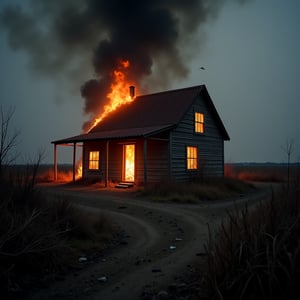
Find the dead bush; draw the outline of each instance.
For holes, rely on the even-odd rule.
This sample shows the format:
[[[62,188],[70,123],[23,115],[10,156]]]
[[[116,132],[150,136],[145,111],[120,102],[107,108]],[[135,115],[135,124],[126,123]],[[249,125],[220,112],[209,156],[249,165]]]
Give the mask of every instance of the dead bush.
[[[48,201],[46,195],[37,189],[29,172],[15,173],[14,177],[0,183],[1,200],[0,205],[1,212],[0,225],[0,288],[2,292],[1,296],[10,298],[14,294],[33,285],[37,285],[46,278],[54,277],[57,272],[62,272],[76,263],[83,244],[86,250],[90,247],[103,249],[103,240],[113,237],[113,230],[108,220],[101,216],[83,211],[72,205],[68,199],[62,198],[56,200]]]
[[[283,186],[281,190],[274,193],[271,198],[261,203],[254,209],[244,208],[241,212],[237,210],[228,213],[228,218],[222,225],[215,238],[211,238],[205,246],[208,259],[207,286],[211,299],[290,299],[294,295],[299,294],[298,284],[300,277],[300,199],[299,184],[295,184],[292,189]]]

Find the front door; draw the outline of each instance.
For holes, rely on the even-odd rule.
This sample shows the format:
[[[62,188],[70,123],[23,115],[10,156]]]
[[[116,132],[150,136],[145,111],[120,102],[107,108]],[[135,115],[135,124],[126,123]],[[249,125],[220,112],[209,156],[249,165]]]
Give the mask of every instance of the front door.
[[[135,144],[126,144],[128,145],[123,145],[123,180],[126,181],[130,182],[134,182],[135,178]]]

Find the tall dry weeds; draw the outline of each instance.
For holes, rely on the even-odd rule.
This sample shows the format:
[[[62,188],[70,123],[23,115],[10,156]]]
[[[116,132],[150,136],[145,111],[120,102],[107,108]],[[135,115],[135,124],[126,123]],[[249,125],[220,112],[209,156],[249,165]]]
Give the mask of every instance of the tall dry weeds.
[[[228,213],[228,218],[222,225],[216,237],[211,237],[205,246],[208,259],[208,266],[207,281],[209,293],[212,299],[290,299],[296,293],[300,291],[298,284],[300,277],[300,196],[299,182],[290,187],[284,186],[272,194],[271,197],[254,208],[245,207],[242,211],[235,210]]]
[[[107,228],[111,229],[107,221],[103,220],[102,216],[88,215],[72,205],[68,199],[60,199],[48,201],[45,195],[36,188],[35,181],[29,168],[25,168],[23,173],[16,172],[5,181],[0,181],[0,190],[1,194],[0,207],[1,214],[0,223],[0,282],[1,298],[11,298],[14,294],[40,282],[45,278],[53,278],[57,272],[63,271],[77,261],[77,251],[72,243],[73,239],[84,241],[99,241],[99,235],[106,229],[105,235],[109,235]]]

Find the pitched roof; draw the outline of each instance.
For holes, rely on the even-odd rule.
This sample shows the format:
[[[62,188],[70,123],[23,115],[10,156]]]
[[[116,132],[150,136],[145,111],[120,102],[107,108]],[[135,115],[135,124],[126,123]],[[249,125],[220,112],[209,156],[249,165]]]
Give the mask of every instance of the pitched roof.
[[[152,94],[137,96],[133,102],[123,105],[108,116],[94,128],[90,131],[92,132],[109,130],[114,129],[154,126],[168,124],[177,124],[181,119],[183,115],[188,109],[192,103],[195,97],[201,90],[203,86],[197,86],[197,87],[168,91]]]
[[[56,144],[75,142],[79,142],[87,140],[93,140],[111,138],[118,138],[146,136],[165,130],[169,129],[173,126],[177,125],[194,102],[196,96],[201,94],[206,102],[223,136],[224,140],[229,140],[228,134],[204,85],[201,85],[192,87],[180,89],[145,95],[137,96],[133,102],[123,105],[115,111],[111,113],[89,132],[90,133],[52,142]]]

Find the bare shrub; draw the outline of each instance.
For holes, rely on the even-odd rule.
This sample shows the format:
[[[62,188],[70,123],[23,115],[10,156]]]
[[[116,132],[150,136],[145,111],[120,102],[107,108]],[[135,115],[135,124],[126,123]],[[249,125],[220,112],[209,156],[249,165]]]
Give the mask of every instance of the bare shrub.
[[[68,200],[63,198],[50,201],[35,185],[37,171],[42,155],[38,155],[37,163],[20,168],[15,168],[11,176],[5,176],[5,180],[0,183],[1,198],[0,203],[1,216],[0,221],[0,288],[4,297],[11,297],[12,293],[21,291],[31,285],[36,285],[46,277],[53,277],[55,273],[63,271],[77,261],[78,248],[79,243],[75,244],[74,240],[89,241],[93,243],[86,243],[85,247],[103,247],[102,241],[106,238],[112,237],[112,229],[109,222],[100,216],[92,215],[82,211],[78,208],[73,206]]]
[[[65,198],[60,198],[48,204],[52,223],[57,224],[63,231],[67,226],[68,230],[69,228],[67,236],[68,240],[89,240],[95,242],[100,241],[107,238],[112,238],[114,230],[111,224],[102,214],[95,212],[85,211],[73,205],[69,199]]]
[[[49,275],[62,270],[74,260],[75,250],[71,246],[72,237],[80,235],[81,238],[97,240],[99,231],[103,226],[103,220],[96,220],[81,214],[65,200],[48,202],[46,198],[36,187],[38,172],[44,153],[40,151],[34,161],[24,166],[12,165],[16,157],[14,149],[17,143],[19,132],[11,130],[10,126],[14,113],[14,109],[5,110],[1,107],[0,112],[0,206],[1,213],[0,224],[0,280],[1,298],[11,298],[13,292],[21,291],[24,287],[40,281],[45,275]],[[90,220],[84,223],[84,219]]]
[[[216,237],[211,239],[205,244],[208,260],[208,272],[206,277],[209,291],[211,298],[216,299],[289,299],[295,291],[299,292],[298,284],[300,276],[300,245],[299,241],[300,231],[300,215],[299,204],[300,198],[299,185],[295,185],[292,192],[287,193],[286,187],[274,193],[269,200],[259,204],[255,209],[244,208],[241,212],[237,210],[228,213],[228,218],[222,225]]]
[[[0,109],[0,182],[2,181],[3,169],[4,165],[9,165],[14,162],[18,154],[14,151],[17,144],[20,132],[16,130],[12,132],[11,128],[11,124],[13,116],[15,112],[15,109],[11,107],[6,110],[1,106]]]
[[[1,205],[0,238],[0,280],[1,290],[8,293],[14,290],[20,290],[20,288],[28,283],[29,274],[33,277],[46,270],[50,272],[59,270],[63,262],[69,258],[70,250],[62,236],[70,229],[60,229],[56,223],[50,223],[47,209],[45,207],[36,205],[38,196],[32,191],[32,202],[27,207],[13,195],[2,198]],[[28,198],[29,196],[28,191],[26,191]],[[45,199],[38,199],[42,201]]]

